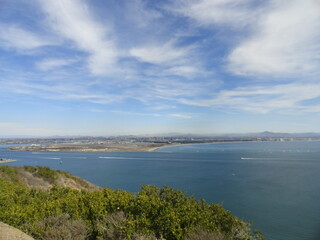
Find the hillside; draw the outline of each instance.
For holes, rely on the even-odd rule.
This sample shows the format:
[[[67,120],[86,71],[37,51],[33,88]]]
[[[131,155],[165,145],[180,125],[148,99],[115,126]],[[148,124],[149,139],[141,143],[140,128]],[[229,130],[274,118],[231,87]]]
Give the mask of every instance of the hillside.
[[[134,194],[124,191],[98,187],[68,173],[39,166],[35,167],[27,166],[22,167],[0,166],[0,221],[19,229],[38,240],[94,240],[98,239],[121,240],[127,239],[140,240],[201,240],[261,240],[265,238],[258,233],[252,231],[250,225],[242,221],[218,204],[208,204],[203,200],[198,200],[192,197],[187,197],[183,192],[166,187],[158,188],[154,186],[142,185],[141,192]]]
[[[73,189],[82,190],[86,190],[90,191],[101,190],[102,188],[84,180],[78,177],[76,177],[67,172],[62,171],[58,170],[51,170],[50,168],[41,166],[21,166],[17,167],[5,166],[0,166],[0,178],[9,180],[16,183],[37,189],[42,190],[46,190],[52,188],[54,185],[60,187],[68,187]]]

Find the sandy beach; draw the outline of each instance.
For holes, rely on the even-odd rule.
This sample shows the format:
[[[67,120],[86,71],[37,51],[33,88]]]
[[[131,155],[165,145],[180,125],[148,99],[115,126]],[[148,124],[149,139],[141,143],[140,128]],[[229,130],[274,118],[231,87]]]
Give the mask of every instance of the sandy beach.
[[[17,160],[7,159],[0,159],[0,164],[3,163],[13,162]]]
[[[11,150],[16,151],[23,151],[46,152],[151,152],[165,146],[171,146],[171,144],[153,143],[144,143],[137,142],[139,143],[110,143],[96,144],[80,143],[64,144],[32,145],[18,146],[10,147]]]

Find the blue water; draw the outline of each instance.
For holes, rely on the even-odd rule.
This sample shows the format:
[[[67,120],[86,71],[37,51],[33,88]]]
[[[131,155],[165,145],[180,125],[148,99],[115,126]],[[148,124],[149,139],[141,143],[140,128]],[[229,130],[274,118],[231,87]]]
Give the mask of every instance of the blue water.
[[[189,195],[193,195],[198,198],[203,198],[208,202],[218,202],[240,218],[254,223],[254,228],[261,230],[269,240],[320,240],[320,142],[249,142],[247,143],[226,143],[189,145],[161,148],[157,152],[145,153],[55,153],[33,152],[13,152],[0,147],[0,157],[15,159],[18,161],[7,164],[14,165],[41,165],[70,172],[100,186],[123,189],[133,192],[138,192],[142,184],[166,185],[186,191]]]

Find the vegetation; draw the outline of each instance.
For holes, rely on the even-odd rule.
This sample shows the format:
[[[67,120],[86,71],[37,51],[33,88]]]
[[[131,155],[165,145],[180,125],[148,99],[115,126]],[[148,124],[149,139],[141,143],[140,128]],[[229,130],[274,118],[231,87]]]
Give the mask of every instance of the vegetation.
[[[107,239],[118,240],[123,239],[150,240],[155,239],[184,240],[210,239],[215,240],[247,240],[264,239],[261,235],[250,230],[250,226],[237,218],[218,204],[208,204],[203,200],[197,200],[192,197],[188,197],[182,192],[166,187],[158,188],[154,186],[142,186],[141,190],[137,195],[124,191],[105,188],[100,191],[77,190],[69,188],[55,186],[47,190],[37,190],[3,177],[0,181],[0,220],[21,230],[40,240],[69,239]],[[54,179],[56,172],[43,167],[43,171],[36,170],[41,176]],[[8,167],[0,170],[5,171],[11,176],[15,175],[14,170],[7,170],[13,167]],[[33,167],[25,167],[29,171],[34,171]]]
[[[21,183],[23,180],[19,178],[18,174],[18,170],[15,168],[5,165],[4,166],[0,166],[0,178],[4,178],[14,182]]]
[[[53,170],[48,167],[38,166],[24,166],[24,169],[29,172],[32,173],[37,176],[45,179],[52,183],[54,183],[58,176],[57,171]]]

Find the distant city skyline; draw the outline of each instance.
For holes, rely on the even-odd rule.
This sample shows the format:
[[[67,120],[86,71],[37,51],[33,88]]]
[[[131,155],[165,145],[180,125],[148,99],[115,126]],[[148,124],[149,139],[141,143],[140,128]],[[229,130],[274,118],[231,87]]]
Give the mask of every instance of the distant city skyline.
[[[295,133],[302,132],[320,132],[320,3],[315,0],[197,0],[154,1],[134,0],[130,1],[70,0],[5,0],[0,2],[0,136],[66,136],[70,135],[87,136],[137,135],[146,134],[156,135],[169,133],[196,134],[252,133],[267,131]]]

